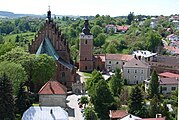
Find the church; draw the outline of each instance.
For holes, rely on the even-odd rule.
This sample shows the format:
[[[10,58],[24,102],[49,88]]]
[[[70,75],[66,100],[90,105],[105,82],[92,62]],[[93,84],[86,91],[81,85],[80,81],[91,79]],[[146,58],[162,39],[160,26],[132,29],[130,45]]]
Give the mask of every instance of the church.
[[[70,90],[72,85],[72,84],[76,82],[76,67],[74,66],[70,56],[70,50],[68,44],[68,42],[64,39],[63,35],[60,30],[59,32],[57,25],[56,24],[51,17],[51,13],[50,8],[49,11],[47,13],[47,17],[45,22],[43,26],[38,32],[31,44],[29,44],[29,52],[32,54],[37,54],[35,55],[42,54],[46,54],[50,56],[55,60],[57,65],[57,69],[55,75],[52,79],[58,81],[62,84],[66,86],[68,90]]]

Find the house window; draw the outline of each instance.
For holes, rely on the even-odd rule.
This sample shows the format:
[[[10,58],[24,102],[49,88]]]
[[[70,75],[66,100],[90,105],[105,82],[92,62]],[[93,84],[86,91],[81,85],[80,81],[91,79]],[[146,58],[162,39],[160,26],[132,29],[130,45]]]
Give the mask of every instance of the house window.
[[[85,44],[87,44],[87,40],[85,40]]]
[[[109,64],[111,64],[111,61],[109,61]]]
[[[87,60],[87,58],[84,59]]]
[[[143,74],[143,70],[141,70],[141,74]]]
[[[135,70],[135,73],[137,73],[137,70]]]
[[[175,88],[177,87],[172,87],[171,89],[172,91],[177,89]]]
[[[85,66],[85,70],[87,70],[87,66]]]
[[[162,91],[166,91],[167,89],[167,87],[162,87]]]
[[[118,62],[115,63],[118,64]]]
[[[142,75],[140,78],[141,81],[145,79],[144,78]]]
[[[129,74],[129,70],[128,68],[128,72]]]
[[[137,76],[134,76],[135,81],[137,78]]]

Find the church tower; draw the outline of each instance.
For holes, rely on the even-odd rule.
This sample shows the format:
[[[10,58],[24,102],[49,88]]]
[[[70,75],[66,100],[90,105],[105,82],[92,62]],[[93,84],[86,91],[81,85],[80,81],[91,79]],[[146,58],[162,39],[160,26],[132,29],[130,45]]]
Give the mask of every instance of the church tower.
[[[88,72],[93,71],[93,36],[90,32],[88,20],[85,20],[84,27],[81,34],[80,35],[80,50],[79,57],[80,55],[79,70],[81,71]]]

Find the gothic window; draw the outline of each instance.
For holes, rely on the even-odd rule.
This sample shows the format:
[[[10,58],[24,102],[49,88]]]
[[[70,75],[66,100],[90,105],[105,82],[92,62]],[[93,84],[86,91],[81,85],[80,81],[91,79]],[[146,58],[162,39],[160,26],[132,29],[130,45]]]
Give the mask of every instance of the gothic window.
[[[87,44],[87,40],[85,40],[85,44]]]

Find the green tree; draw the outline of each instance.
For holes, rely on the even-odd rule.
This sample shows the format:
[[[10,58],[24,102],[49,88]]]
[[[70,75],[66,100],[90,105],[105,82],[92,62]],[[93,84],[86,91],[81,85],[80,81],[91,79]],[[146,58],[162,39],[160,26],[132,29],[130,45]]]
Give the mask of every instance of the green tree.
[[[152,72],[151,79],[149,85],[149,94],[151,98],[155,95],[158,97],[159,97],[159,83],[158,76],[155,70]]]
[[[99,47],[100,47],[105,43],[106,35],[104,33],[100,33],[94,40],[94,46]]]
[[[96,25],[92,27],[91,30],[92,35],[93,33],[94,38],[96,38],[99,34],[103,32],[101,27],[98,25]]]
[[[134,12],[130,12],[127,17],[127,24],[130,25],[131,25],[131,23],[134,19]]]
[[[110,89],[114,96],[119,96],[120,95],[123,84],[123,81],[121,77],[121,73],[120,69],[116,69],[115,73],[116,74],[112,76],[109,83],[111,84],[109,84],[110,88]]]
[[[32,104],[32,99],[31,99],[27,90],[25,90],[25,87],[23,83],[22,82],[19,88],[18,94],[17,95],[17,99],[15,101],[16,113],[20,114],[22,117],[22,115]]]
[[[97,114],[95,112],[93,107],[87,107],[86,109],[85,107],[84,116],[85,120],[98,120]]]
[[[147,49],[151,51],[156,52],[157,47],[160,45],[161,41],[161,37],[158,32],[152,31],[151,30],[147,33],[146,40],[146,45]]]
[[[160,102],[157,96],[155,94],[150,102],[149,111],[149,116],[153,118],[157,117],[156,116],[156,114],[161,114],[161,107]]]
[[[129,107],[129,113],[133,114],[137,116],[142,116],[143,115],[142,112],[142,108],[144,107],[143,103],[144,101],[142,92],[140,87],[138,86],[140,85],[137,85],[133,88],[132,88],[129,100],[129,104],[128,109]]]
[[[25,71],[23,67],[19,64],[13,63],[14,62],[3,61],[5,62],[1,62],[0,65],[0,72],[2,72],[6,73],[6,74],[10,79],[12,83],[13,87],[13,93],[16,95],[18,91],[19,86],[21,82],[25,82],[27,80],[27,76]]]
[[[53,58],[45,54],[37,55],[30,54],[26,52],[20,48],[15,48],[5,54],[1,56],[0,57],[0,61],[8,61],[18,63],[22,65],[27,74],[28,80],[30,82],[37,83],[35,84],[36,86],[35,91],[37,92],[43,84],[49,80],[55,74],[56,68],[56,64]]]
[[[169,113],[169,108],[167,107],[167,103],[165,102],[164,102],[162,107],[161,105],[161,110],[162,116],[165,116],[166,118],[166,120],[171,120],[170,111]]]
[[[13,96],[12,92],[13,94],[12,84],[10,78],[4,73],[0,73],[0,120],[15,120],[14,111],[14,100]]]
[[[80,99],[80,103],[85,104],[85,107],[87,103],[88,105],[88,97],[84,96],[83,95]]]
[[[109,110],[114,102],[114,99],[105,80],[99,80],[97,84],[96,85],[95,91],[94,106],[95,110],[97,113],[99,118],[106,119],[109,117],[108,114]]]

